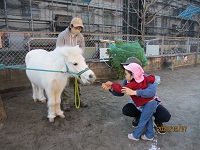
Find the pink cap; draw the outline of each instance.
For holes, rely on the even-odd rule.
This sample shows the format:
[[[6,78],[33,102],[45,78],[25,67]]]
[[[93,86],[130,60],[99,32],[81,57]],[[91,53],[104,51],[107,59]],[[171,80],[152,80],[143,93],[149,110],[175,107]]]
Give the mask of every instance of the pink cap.
[[[142,75],[144,75],[144,71],[141,66],[136,63],[131,63],[128,65],[123,67],[126,68],[124,69],[131,71],[133,74],[133,76],[136,82],[139,83],[143,81],[144,80],[144,76]]]

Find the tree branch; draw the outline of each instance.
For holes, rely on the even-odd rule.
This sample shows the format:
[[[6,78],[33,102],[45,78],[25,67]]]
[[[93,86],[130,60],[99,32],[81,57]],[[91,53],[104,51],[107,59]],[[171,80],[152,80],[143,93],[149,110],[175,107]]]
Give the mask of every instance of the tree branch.
[[[147,9],[154,4],[155,4],[156,0],[152,0],[150,4],[147,4],[146,9]]]
[[[159,17],[165,14],[166,14],[172,10],[173,9],[169,9],[168,11],[160,15],[156,14],[155,13],[151,20],[146,23],[145,25],[148,26],[154,19]]]
[[[162,10],[165,8],[175,0],[171,0],[171,1],[167,3],[167,5],[163,7],[159,10],[156,12],[156,15]]]
[[[142,2],[146,0],[140,0],[142,4],[142,6],[144,6],[144,2]]]
[[[141,33],[141,30],[138,29],[132,26],[122,17],[122,20],[130,27]]]
[[[130,2],[130,3],[132,7],[135,12],[136,14],[137,12],[137,16],[141,19],[140,13],[139,12],[141,11],[136,10],[134,7],[133,2]]]
[[[159,10],[155,13],[151,20],[146,23],[145,26],[148,26],[154,19],[163,15],[166,14],[172,10],[173,9],[169,9],[167,12],[161,13],[163,14],[158,15],[159,12],[165,8],[171,3],[174,1],[172,0],[168,3],[166,4],[169,4],[165,6]]]
[[[138,29],[132,26],[120,15],[113,14],[113,16],[118,17],[119,17],[130,27],[136,30],[141,33],[142,32]]]

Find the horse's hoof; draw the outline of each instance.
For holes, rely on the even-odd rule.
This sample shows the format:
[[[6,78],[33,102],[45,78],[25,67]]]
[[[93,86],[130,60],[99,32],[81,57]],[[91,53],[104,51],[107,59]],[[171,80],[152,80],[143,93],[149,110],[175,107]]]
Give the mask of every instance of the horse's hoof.
[[[41,103],[46,103],[46,99],[42,99],[44,100],[41,100]]]
[[[36,104],[38,100],[36,99],[34,99],[34,101]]]
[[[65,118],[65,115],[63,114],[58,116],[61,118]]]
[[[53,123],[54,122],[54,118],[49,118],[49,122]]]

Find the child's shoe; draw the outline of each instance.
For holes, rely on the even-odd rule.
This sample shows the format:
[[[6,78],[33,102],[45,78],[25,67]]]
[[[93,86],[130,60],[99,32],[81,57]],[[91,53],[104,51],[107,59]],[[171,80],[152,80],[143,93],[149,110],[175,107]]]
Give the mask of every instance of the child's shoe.
[[[132,127],[137,128],[138,127],[139,119],[138,119],[134,117],[132,123]]]
[[[141,139],[151,141],[153,141],[154,138],[147,138],[146,135],[142,135],[141,138]]]
[[[128,138],[135,141],[139,141],[139,139],[133,138],[135,137],[131,134],[133,133],[129,134],[128,133]]]
[[[155,132],[158,132],[156,133],[160,134],[164,135],[166,131],[161,129],[163,128],[163,124],[157,124],[155,121],[154,123],[154,127],[153,125]]]

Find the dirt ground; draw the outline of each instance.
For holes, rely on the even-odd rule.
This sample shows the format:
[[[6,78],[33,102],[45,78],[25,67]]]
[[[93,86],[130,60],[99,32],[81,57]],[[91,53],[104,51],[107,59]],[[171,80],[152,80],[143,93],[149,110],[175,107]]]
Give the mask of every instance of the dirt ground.
[[[49,123],[46,118],[47,114],[47,109],[46,104],[36,103],[32,100],[32,93],[30,88],[23,91],[6,93],[2,95],[3,101],[8,118],[2,127],[0,127],[0,150],[147,150],[153,142],[140,140],[139,142],[132,141],[127,138],[127,134],[132,132],[134,130],[131,126],[131,118],[123,116],[121,109],[129,100],[129,96],[119,97],[112,96],[110,92],[103,90],[99,84],[95,84],[90,86],[82,86],[82,99],[88,103],[90,107],[77,109],[73,107],[70,112],[65,113],[66,117],[65,119],[57,118],[54,123]],[[161,82],[156,91],[163,102],[165,107],[169,110],[172,116],[170,121],[164,125],[168,126],[179,126],[177,125],[187,126],[187,132],[169,132],[164,135],[158,135],[158,146],[163,150],[195,150],[199,149],[200,143],[200,83],[200,66],[175,69],[175,71],[167,70],[147,72],[161,76]]]

